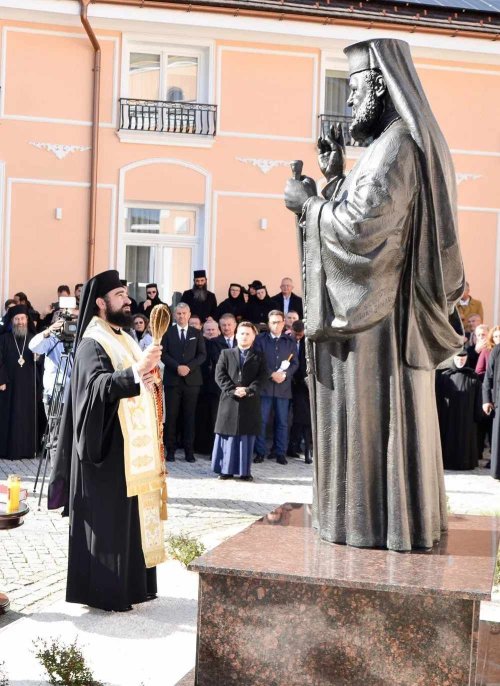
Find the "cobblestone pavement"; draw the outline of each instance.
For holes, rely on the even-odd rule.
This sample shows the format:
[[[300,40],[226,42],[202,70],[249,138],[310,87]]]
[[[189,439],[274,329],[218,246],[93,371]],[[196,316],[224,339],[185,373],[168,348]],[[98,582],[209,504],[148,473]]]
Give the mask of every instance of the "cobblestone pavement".
[[[197,462],[191,465],[181,459],[169,464],[169,520],[166,524],[166,535],[183,531],[200,538],[209,549],[248,525],[253,521],[283,502],[312,502],[312,466],[304,464],[303,459],[290,459],[286,467],[267,460],[253,468],[254,482],[249,483],[236,480],[220,481],[211,473],[209,457],[198,457]],[[0,627],[22,615],[29,614],[63,597],[65,584],[68,528],[66,518],[62,518],[58,512],[47,512],[45,496],[40,511],[37,506],[38,497],[32,494],[37,465],[37,460],[10,461],[0,460],[0,481],[5,481],[9,473],[21,474],[24,485],[30,489],[29,503],[31,510],[22,526],[11,531],[0,530],[0,591],[8,594],[12,611],[0,619]],[[484,469],[478,469],[473,472],[447,473],[446,480],[450,508],[453,512],[485,514],[495,512],[500,514],[500,482],[490,478]]]

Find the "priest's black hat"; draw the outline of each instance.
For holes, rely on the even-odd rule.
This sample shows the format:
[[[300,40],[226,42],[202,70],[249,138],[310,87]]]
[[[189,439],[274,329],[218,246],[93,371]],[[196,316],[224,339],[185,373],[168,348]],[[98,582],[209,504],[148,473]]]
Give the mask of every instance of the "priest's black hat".
[[[11,321],[16,315],[20,314],[24,314],[29,316],[29,310],[27,306],[22,304],[18,304],[8,309],[5,315],[4,319]]]
[[[74,353],[86,329],[92,318],[96,313],[96,299],[104,296],[111,291],[115,289],[124,287],[121,281],[117,270],[107,270],[96,275],[87,281],[83,286],[80,298],[79,314],[75,339],[73,349]]]
[[[194,278],[206,278],[206,270],[202,269],[198,270],[194,270],[193,275]]]

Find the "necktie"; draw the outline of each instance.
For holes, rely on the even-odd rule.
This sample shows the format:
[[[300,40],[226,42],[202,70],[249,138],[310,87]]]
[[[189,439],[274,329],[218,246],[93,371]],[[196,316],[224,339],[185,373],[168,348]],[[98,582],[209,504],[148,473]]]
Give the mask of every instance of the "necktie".
[[[181,329],[181,341],[182,345],[184,345],[186,341],[185,330],[183,329]]]
[[[233,346],[232,347],[232,342],[230,338],[227,338],[226,340],[228,348],[232,348]]]

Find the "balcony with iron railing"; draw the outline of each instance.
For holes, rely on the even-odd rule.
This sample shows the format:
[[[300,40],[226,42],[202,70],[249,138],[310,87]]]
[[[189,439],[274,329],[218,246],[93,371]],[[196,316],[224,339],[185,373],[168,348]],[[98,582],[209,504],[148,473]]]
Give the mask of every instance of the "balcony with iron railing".
[[[319,135],[322,137],[326,137],[330,132],[331,126],[334,124],[340,124],[343,132],[344,142],[346,146],[354,146],[365,147],[365,144],[355,143],[350,134],[349,129],[353,119],[351,115],[332,113],[334,114],[321,114],[318,116],[319,122]]]
[[[216,136],[217,118],[217,105],[171,101],[142,100],[126,98],[120,98],[120,130],[124,131],[168,133],[173,134],[190,134],[198,136],[212,137]]]

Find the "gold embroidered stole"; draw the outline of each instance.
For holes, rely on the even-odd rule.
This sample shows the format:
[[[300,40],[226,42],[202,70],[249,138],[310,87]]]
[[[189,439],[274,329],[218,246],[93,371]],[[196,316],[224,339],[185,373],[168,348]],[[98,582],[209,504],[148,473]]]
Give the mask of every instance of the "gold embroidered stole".
[[[146,567],[153,567],[166,560],[166,555],[163,537],[163,524],[160,517],[161,507],[161,490],[164,483],[164,475],[159,446],[158,426],[153,395],[141,383],[139,396],[119,400],[118,414],[123,437],[125,474],[128,497],[138,496],[142,547],[144,555]],[[135,341],[126,333],[118,334],[102,319],[95,315],[88,326],[82,338],[91,338],[101,345],[111,361],[113,367],[117,372],[129,368],[140,358],[141,350]]]

